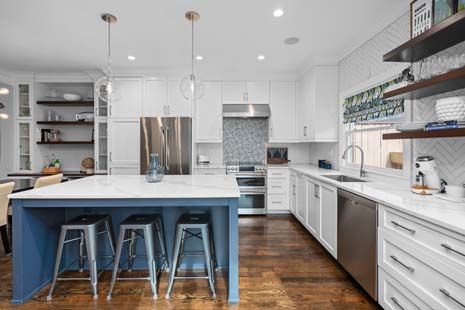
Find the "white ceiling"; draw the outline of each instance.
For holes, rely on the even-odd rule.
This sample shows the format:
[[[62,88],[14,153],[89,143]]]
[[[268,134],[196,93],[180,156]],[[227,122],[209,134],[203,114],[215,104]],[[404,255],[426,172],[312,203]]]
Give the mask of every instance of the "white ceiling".
[[[86,0],[73,1],[52,0],[4,0],[0,7],[0,68],[10,70],[23,70],[39,72],[64,72],[90,70],[106,65],[106,25],[100,18],[100,13],[107,12],[117,15],[119,21],[112,29],[113,64],[115,68],[126,70],[146,69],[167,70],[185,70],[189,69],[190,41],[190,23],[183,17],[186,11],[193,9],[201,13],[201,20],[196,24],[197,52],[205,58],[200,64],[200,71],[245,72],[296,72],[310,63],[335,63],[409,9],[407,0],[201,0]],[[290,36],[297,36],[302,40],[297,46],[283,45],[283,40]],[[280,18],[272,17],[274,8],[284,8],[285,15]],[[257,59],[258,54],[266,55],[266,59],[260,63]],[[133,63],[127,60],[129,54],[138,58]]]

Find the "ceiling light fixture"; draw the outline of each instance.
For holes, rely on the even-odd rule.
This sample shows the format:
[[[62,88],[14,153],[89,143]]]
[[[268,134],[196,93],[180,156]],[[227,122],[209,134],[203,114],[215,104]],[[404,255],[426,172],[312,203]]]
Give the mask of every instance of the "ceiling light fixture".
[[[9,115],[6,113],[0,113],[0,119],[5,120],[9,118]],[[3,103],[0,103],[0,109],[4,109],[5,107]],[[4,88],[0,89],[1,90]]]
[[[275,9],[273,12],[273,16],[276,17],[280,17],[284,15],[284,11],[281,9]]]
[[[8,88],[0,88],[0,95],[8,95],[10,93]]]
[[[294,45],[300,42],[300,39],[296,37],[289,37],[284,40],[284,41],[285,44],[290,45]]]
[[[186,100],[195,100],[201,98],[204,94],[205,91],[204,84],[199,81],[196,76],[194,72],[194,22],[200,19],[199,13],[192,11],[190,11],[185,14],[185,18],[191,22],[191,73],[188,75],[181,81],[180,88],[181,93]]]
[[[197,55],[195,59],[201,61],[199,60],[203,60],[203,56],[199,55]]]
[[[263,55],[258,55],[257,59],[261,61],[265,59],[265,56]]]
[[[114,80],[112,76],[111,67],[111,24],[116,23],[117,21],[117,17],[111,14],[105,13],[101,15],[101,19],[108,24],[108,68],[106,73],[104,77],[100,78],[95,84],[96,93],[100,99],[106,102],[110,100],[115,98]]]
[[[131,55],[130,54],[127,58],[129,59],[127,60],[134,61],[136,60],[136,57]]]

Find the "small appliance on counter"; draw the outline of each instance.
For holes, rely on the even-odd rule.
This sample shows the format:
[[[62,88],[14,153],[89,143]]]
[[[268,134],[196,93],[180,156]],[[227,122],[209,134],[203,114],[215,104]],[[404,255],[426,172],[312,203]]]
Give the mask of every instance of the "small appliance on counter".
[[[332,165],[330,161],[328,160],[318,160],[318,167],[321,168],[330,170],[332,169]]]
[[[209,158],[208,156],[203,154],[199,154],[197,160],[198,165],[201,166],[208,166],[210,163]]]
[[[421,156],[417,158],[415,164],[415,181],[411,188],[412,192],[417,194],[424,195],[432,195],[441,192],[441,186],[442,188],[441,180],[438,173],[438,170],[435,158],[431,156]]]
[[[290,162],[290,160],[288,160],[288,148],[267,148],[267,164],[286,164]]]

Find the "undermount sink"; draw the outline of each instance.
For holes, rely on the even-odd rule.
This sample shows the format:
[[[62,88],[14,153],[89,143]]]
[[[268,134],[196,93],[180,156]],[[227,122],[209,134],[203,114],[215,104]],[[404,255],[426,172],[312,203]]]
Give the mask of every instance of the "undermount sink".
[[[364,180],[344,175],[323,175],[323,177],[329,178],[336,181],[341,182],[368,182]]]

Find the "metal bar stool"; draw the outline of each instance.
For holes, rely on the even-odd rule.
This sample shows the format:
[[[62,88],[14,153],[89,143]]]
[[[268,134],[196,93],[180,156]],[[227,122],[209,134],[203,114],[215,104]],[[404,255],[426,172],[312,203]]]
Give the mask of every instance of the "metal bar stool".
[[[94,299],[98,298],[97,286],[98,278],[105,268],[98,273],[97,268],[97,263],[98,235],[106,234],[111,248],[112,256],[99,256],[102,257],[114,258],[115,253],[111,221],[109,215],[82,215],[73,219],[61,226],[61,230],[59,240],[56,257],[53,280],[46,300],[51,300],[53,295],[54,289],[57,281],[90,280]],[[90,277],[84,278],[62,278],[58,277],[60,272],[60,265],[64,244],[79,240],[79,270],[83,271],[84,258],[87,258],[88,262]],[[80,236],[66,240],[67,231],[77,231]],[[84,243],[87,251],[87,256],[84,256]],[[101,226],[104,226],[106,230],[98,231]],[[74,261],[64,268],[65,270],[76,261]],[[110,262],[107,266],[112,263]]]
[[[157,276],[163,265],[167,271],[169,269],[169,265],[166,252],[165,240],[161,216],[154,214],[136,214],[125,219],[119,226],[119,233],[117,242],[115,259],[110,288],[107,297],[110,301],[116,280],[150,280],[154,300],[158,298],[157,289]],[[128,257],[128,271],[132,271],[134,260],[140,256],[136,256],[136,240],[142,237],[145,241],[149,273],[151,275],[147,278],[123,278],[117,277],[119,270],[122,249],[124,242],[129,242]],[[156,230],[161,249],[161,253],[155,254],[154,234],[154,230]],[[157,270],[156,258],[162,258],[160,269]],[[125,239],[128,232],[129,238]]]
[[[208,214],[185,214],[181,216],[176,225],[176,230],[174,246],[172,267],[170,273],[169,282],[165,298],[168,299],[174,284],[174,280],[181,279],[208,279],[212,295],[212,298],[216,298],[216,294],[214,284],[214,270],[216,266],[216,258],[213,243],[213,236],[211,232],[210,218]],[[178,268],[181,264],[183,257],[188,256],[205,256],[207,276],[177,276],[176,273]],[[197,238],[202,240],[203,246],[203,252],[188,252],[184,251],[185,241],[190,238]],[[191,230],[198,230],[198,232],[194,232]]]

